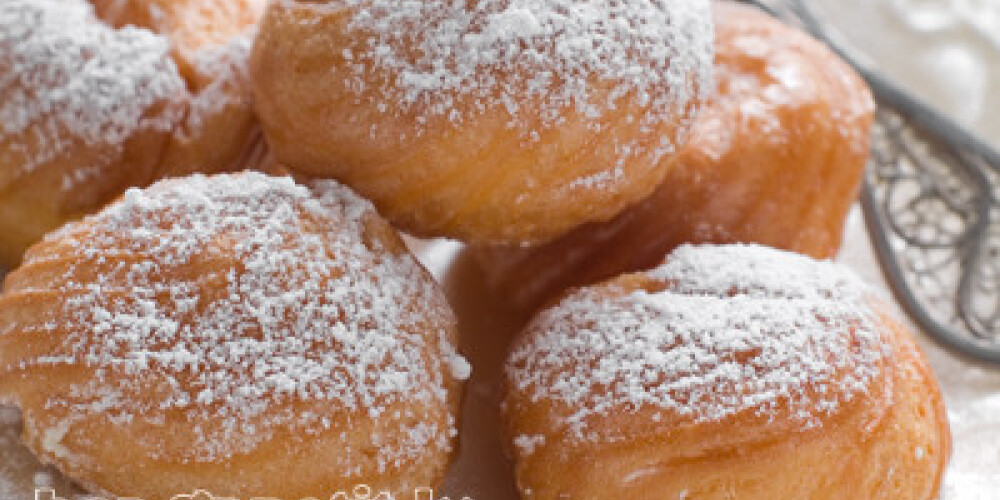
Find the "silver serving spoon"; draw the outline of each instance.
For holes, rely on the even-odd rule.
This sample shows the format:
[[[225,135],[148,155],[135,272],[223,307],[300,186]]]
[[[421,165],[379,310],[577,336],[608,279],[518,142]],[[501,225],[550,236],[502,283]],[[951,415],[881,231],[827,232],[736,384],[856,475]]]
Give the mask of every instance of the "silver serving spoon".
[[[887,79],[842,42],[837,33],[820,21],[804,0],[743,0],[790,24],[798,26],[824,42],[859,71],[871,88],[877,103],[870,159],[862,188],[861,199],[866,224],[880,264],[895,296],[913,319],[942,345],[974,359],[1000,366],[1000,154],[988,144]]]

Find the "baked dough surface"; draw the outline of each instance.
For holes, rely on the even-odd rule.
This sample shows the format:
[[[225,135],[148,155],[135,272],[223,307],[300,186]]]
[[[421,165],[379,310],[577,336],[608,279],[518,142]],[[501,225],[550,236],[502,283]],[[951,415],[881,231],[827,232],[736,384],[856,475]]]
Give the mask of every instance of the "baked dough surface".
[[[682,247],[672,253],[660,267],[573,292],[537,315],[513,345],[508,359],[506,412],[518,486],[525,499],[683,498],[688,499],[934,499],[950,449],[950,436],[939,388],[907,329],[890,315],[859,279],[838,265],[762,247],[726,246]]]
[[[697,118],[687,145],[677,154],[665,178],[652,195],[604,223],[587,224],[550,243],[533,248],[507,247],[482,249],[480,260],[491,284],[505,292],[520,307],[534,307],[571,286],[595,283],[618,275],[655,266],[672,249],[683,243],[757,243],[823,258],[833,258],[839,248],[847,214],[856,197],[868,157],[873,101],[864,81],[822,43],[748,6],[716,1],[715,92]]]
[[[24,416],[24,441],[37,455],[94,492],[161,500],[200,488],[228,497],[322,498],[360,483],[398,494],[439,483],[454,448],[460,379],[468,378],[468,365],[455,350],[456,321],[441,291],[370,204],[330,180],[306,188],[286,179],[247,173],[162,181],[145,190],[133,189],[103,211],[51,234],[29,251],[22,266],[7,276],[0,302],[0,401],[20,406]]]
[[[709,2],[702,0],[630,1],[592,0],[429,2],[343,0],[314,2],[282,0],[269,5],[252,58],[251,71],[262,125],[277,160],[300,173],[338,179],[372,200],[395,225],[420,236],[446,236],[476,243],[535,243],[551,239],[586,221],[606,220],[649,194],[667,172],[667,159],[685,142],[689,125],[710,85],[712,28]]]

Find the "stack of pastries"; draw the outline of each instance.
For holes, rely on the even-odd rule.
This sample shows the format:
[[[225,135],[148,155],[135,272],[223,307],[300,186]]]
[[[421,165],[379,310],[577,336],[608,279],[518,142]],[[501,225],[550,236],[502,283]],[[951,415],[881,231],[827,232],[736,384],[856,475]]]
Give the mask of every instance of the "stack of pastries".
[[[933,499],[950,451],[950,436],[938,385],[906,326],[851,272],[826,260],[834,256],[866,162],[873,102],[861,78],[820,43],[747,6],[706,0],[424,0],[0,0],[0,164],[0,262],[12,266],[0,295],[0,401],[21,408],[25,445],[90,492],[155,500],[202,489],[223,497],[324,498],[359,485],[400,498],[442,482],[457,449],[461,390],[473,369],[457,348],[457,320],[441,287],[409,252],[398,233],[458,239],[471,246],[491,287],[534,317],[514,339],[504,364],[506,440],[522,498],[572,500],[617,497],[699,499]]]

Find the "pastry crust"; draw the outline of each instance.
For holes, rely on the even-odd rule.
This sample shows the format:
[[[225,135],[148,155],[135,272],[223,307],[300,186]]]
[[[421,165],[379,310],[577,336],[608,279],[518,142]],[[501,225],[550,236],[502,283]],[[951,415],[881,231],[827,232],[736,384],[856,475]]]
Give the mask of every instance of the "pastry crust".
[[[132,26],[142,27],[163,35],[171,40],[173,54],[185,78],[199,88],[209,85],[220,77],[216,69],[205,66],[206,52],[230,46],[239,38],[251,38],[266,6],[266,0],[88,0],[94,5],[97,16],[106,22],[117,27]]]
[[[468,376],[468,364],[456,351],[456,321],[441,291],[370,204],[330,180],[306,188],[286,179],[246,173],[162,181],[145,190],[134,189],[103,211],[51,234],[27,253],[24,265],[7,277],[0,303],[0,401],[18,405],[24,414],[24,441],[36,454],[93,492],[161,500],[201,488],[221,497],[324,498],[362,483],[397,496],[419,487],[435,486],[443,477],[454,447],[460,382]]]
[[[911,334],[851,273],[832,264],[761,247],[681,247],[656,269],[573,292],[555,306],[539,314],[514,344],[507,367],[508,389],[506,407],[519,490],[525,499],[583,500],[622,497],[645,499],[739,499],[865,500],[872,499],[929,500],[936,497],[950,449],[950,435],[940,391]]]
[[[531,248],[504,247],[483,249],[478,253],[490,283],[506,292],[518,306],[532,307],[571,286],[588,284],[655,265],[671,250],[682,243],[758,243],[826,259],[837,254],[847,213],[856,197],[868,155],[873,100],[862,78],[821,43],[751,7],[725,2],[715,3],[716,32],[715,73],[717,90],[697,119],[689,141],[676,158],[667,175],[654,194],[606,223],[587,224],[548,244]]]
[[[0,112],[4,125],[0,132],[0,250],[0,267],[15,267],[27,247],[67,221],[98,210],[129,187],[147,185],[156,179],[193,173],[237,170],[258,165],[263,155],[263,141],[253,109],[246,68],[251,42],[264,3],[247,0],[152,1],[94,0],[98,14],[86,0],[11,0],[0,5],[0,73],[11,75],[0,91]]]
[[[707,1],[613,2],[606,0],[561,0],[549,2],[429,2],[341,0],[317,2],[282,0],[269,5],[252,59],[251,72],[264,131],[277,160],[302,174],[339,179],[372,200],[395,225],[420,236],[446,236],[477,243],[534,243],[549,240],[584,222],[609,219],[625,207],[649,195],[666,173],[669,156],[686,140],[686,132],[708,85],[711,67],[711,18]],[[604,17],[620,22],[603,24]]]
[[[146,184],[152,180],[172,131],[184,115],[187,96],[185,84],[169,54],[168,40],[143,30],[114,30],[100,23],[84,0],[12,0],[0,4],[0,74],[7,75],[0,92],[0,199],[0,266],[14,266],[26,247],[69,219],[98,208],[130,186]]]
[[[255,113],[247,66],[250,52],[266,5],[265,0],[90,0],[101,19],[117,27],[134,26],[145,28],[169,38],[173,55],[192,95],[185,119],[174,132],[163,156],[157,178],[178,177],[193,173],[215,173],[258,167],[265,152],[262,134]]]

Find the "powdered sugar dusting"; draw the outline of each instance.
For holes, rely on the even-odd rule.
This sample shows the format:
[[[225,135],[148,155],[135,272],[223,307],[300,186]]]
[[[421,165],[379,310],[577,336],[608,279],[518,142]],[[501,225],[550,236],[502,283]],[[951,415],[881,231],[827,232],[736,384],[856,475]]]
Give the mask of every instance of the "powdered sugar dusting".
[[[194,60],[194,66],[199,74],[216,76],[223,79],[231,79],[237,77],[246,79],[248,61],[257,32],[257,25],[252,25],[243,33],[233,36],[224,43],[211,45],[196,53]]]
[[[218,114],[228,106],[250,98],[245,89],[249,80],[248,69],[248,60],[258,28],[254,25],[247,31],[231,38],[225,43],[210,46],[196,53],[194,60],[194,66],[199,74],[212,76],[206,85],[200,88],[192,99],[188,119],[192,127],[198,130],[205,125],[206,118]]]
[[[0,3],[0,90],[4,96],[0,104],[0,140],[13,143],[7,146],[30,156],[22,168],[29,171],[61,154],[76,140],[86,144],[118,147],[137,130],[148,128],[168,130],[173,121],[164,116],[150,118],[143,115],[155,104],[182,94],[185,86],[169,53],[169,44],[166,39],[143,29],[129,28],[115,30],[99,22],[94,15],[90,4],[82,0],[8,0]]]
[[[662,284],[664,289],[613,294],[603,287],[582,288],[539,316],[529,328],[530,337],[513,351],[508,368],[514,386],[535,400],[556,399],[579,409],[566,423],[582,438],[588,438],[586,418],[622,408],[633,411],[646,407],[660,409],[698,421],[716,421],[747,410],[766,415],[779,407],[791,409],[791,417],[805,428],[819,425],[821,415],[835,413],[840,405],[867,391],[889,353],[878,330],[876,314],[868,305],[871,291],[851,272],[835,264],[762,247],[737,245],[733,246],[684,246],[672,253],[663,265],[646,275]]]
[[[183,412],[199,437],[188,459],[207,460],[249,450],[281,427],[317,432],[329,425],[329,412],[292,412],[284,404],[321,402],[331,411],[365,414],[374,419],[385,418],[388,406],[412,401],[439,408],[447,404],[446,385],[450,379],[468,377],[467,365],[448,338],[455,321],[440,290],[408,253],[391,250],[367,232],[375,209],[346,188],[327,180],[307,189],[288,179],[248,173],[163,181],[146,190],[130,189],[122,200],[82,223],[72,224],[47,238],[48,244],[68,245],[76,260],[59,262],[62,270],[45,283],[69,291],[61,312],[42,324],[8,326],[16,330],[61,335],[62,343],[52,355],[22,360],[21,367],[87,364],[96,376],[73,387],[69,398],[50,397],[49,406],[70,408],[73,414],[104,415],[113,420],[154,419],[166,412]],[[405,445],[379,447],[378,460],[382,468],[420,455],[428,449],[447,449],[455,429],[450,418],[447,430],[437,427],[432,419],[402,429]],[[30,276],[32,265],[51,265],[45,252],[29,255],[23,272]],[[163,392],[147,394],[152,379]],[[97,277],[86,274],[96,266],[104,271]],[[14,288],[7,295],[31,292]]]
[[[650,123],[682,120],[685,107],[710,88],[714,32],[709,2],[702,0],[456,0],[434,1],[387,0],[340,0],[328,3],[334,8],[351,8],[350,29],[359,34],[359,46],[343,53],[354,73],[345,76],[349,87],[362,94],[373,70],[388,71],[393,79],[392,90],[381,97],[380,106],[387,111],[402,109],[422,117],[445,116],[458,123],[465,118],[455,104],[456,96],[472,96],[480,111],[496,102],[504,106],[515,122],[526,98],[540,101],[542,110],[542,129],[557,123],[564,108],[571,108],[595,120],[618,105],[618,100],[628,94],[649,112],[635,119]]]

